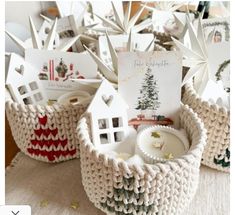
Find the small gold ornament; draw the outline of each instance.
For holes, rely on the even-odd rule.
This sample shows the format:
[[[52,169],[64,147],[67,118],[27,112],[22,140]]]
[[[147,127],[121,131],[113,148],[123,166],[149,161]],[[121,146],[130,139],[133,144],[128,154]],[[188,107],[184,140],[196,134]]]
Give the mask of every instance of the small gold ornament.
[[[72,209],[77,210],[79,207],[79,202],[75,201],[73,202],[72,202],[70,206],[72,207],[70,208],[74,208]]]
[[[161,137],[159,133],[156,131],[154,132],[153,133],[152,131],[151,136],[155,138],[160,138]]]
[[[169,153],[164,155],[165,159],[173,159],[174,157],[172,153]]]
[[[40,207],[42,207],[43,208],[48,206],[48,201],[46,200],[42,200],[40,203]]]

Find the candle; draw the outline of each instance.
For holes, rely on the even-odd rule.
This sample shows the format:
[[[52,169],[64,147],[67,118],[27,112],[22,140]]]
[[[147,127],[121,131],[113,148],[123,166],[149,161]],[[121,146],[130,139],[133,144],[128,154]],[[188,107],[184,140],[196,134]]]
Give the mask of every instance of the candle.
[[[84,103],[89,101],[90,97],[91,98],[89,93],[84,91],[78,90],[76,91],[69,92],[65,94],[64,94],[58,98],[57,102],[65,105],[71,104],[73,105],[84,104]]]
[[[137,139],[137,143],[136,150],[139,155],[142,156],[145,161],[145,162],[153,164],[157,162],[165,162],[165,161],[179,157],[186,153],[189,148],[189,143],[184,133],[170,127],[160,126],[153,126],[143,130],[138,134]]]

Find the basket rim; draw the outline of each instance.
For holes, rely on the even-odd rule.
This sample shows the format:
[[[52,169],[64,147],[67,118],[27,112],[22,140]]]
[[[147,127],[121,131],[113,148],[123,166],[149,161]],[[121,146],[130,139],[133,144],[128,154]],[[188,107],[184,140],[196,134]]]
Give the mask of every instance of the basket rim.
[[[204,128],[204,124],[194,111],[187,105],[181,105],[181,110],[187,111],[195,119],[197,126],[197,130],[200,136],[201,137],[196,137],[196,144],[191,145],[187,153],[177,158],[172,159],[162,163],[151,164],[145,163],[142,165],[127,163],[126,161],[113,158],[104,153],[100,152],[92,143],[88,132],[88,126],[86,122],[86,114],[83,115],[78,122],[77,133],[78,136],[83,135],[83,138],[80,137],[80,142],[86,142],[79,145],[83,144],[88,150],[92,154],[99,160],[108,162],[113,164],[114,166],[124,168],[126,172],[130,172],[130,168],[135,170],[139,172],[137,173],[143,174],[147,171],[153,174],[157,171],[162,170],[163,172],[167,172],[171,170],[177,170],[179,167],[191,165],[193,166],[192,158],[197,157],[199,152],[201,157],[202,155],[204,147],[206,144],[207,135],[206,134],[206,129]],[[200,164],[201,159],[198,163]],[[86,133],[83,131],[86,130]],[[80,132],[81,130],[82,128],[82,132]],[[82,157],[82,152],[81,155]]]
[[[227,115],[231,114],[230,113],[230,109],[226,108],[228,107],[222,106],[217,105],[219,104],[214,104],[201,98],[193,86],[193,82],[192,80],[188,82],[185,85],[185,90],[189,92],[191,95],[195,97],[195,99],[198,99],[200,103],[206,104],[206,106],[209,106],[207,107],[218,112],[221,112]]]

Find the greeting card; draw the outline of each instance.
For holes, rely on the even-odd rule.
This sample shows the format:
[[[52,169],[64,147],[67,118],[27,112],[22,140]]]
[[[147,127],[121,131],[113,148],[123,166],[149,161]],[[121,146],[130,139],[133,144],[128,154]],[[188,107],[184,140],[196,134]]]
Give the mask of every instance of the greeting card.
[[[46,89],[67,91],[69,90],[73,90],[77,88],[77,83],[72,83],[71,79],[77,79],[96,78],[97,72],[97,68],[96,64],[91,57],[87,52],[79,53],[53,51],[40,50],[32,49],[28,49],[25,53],[25,60],[30,63],[37,68],[38,72],[39,79],[42,80],[44,85]]]
[[[214,43],[225,42],[225,41],[229,42],[230,40],[230,26],[229,19],[227,18],[215,18],[211,19],[203,19],[202,22],[202,27],[205,35],[205,39],[210,45],[210,43]]]
[[[212,44],[208,45],[208,61],[211,77],[212,80],[217,81],[222,81],[222,83],[226,92],[230,92],[230,43],[228,42],[224,42],[220,43]]]
[[[182,57],[179,51],[163,52],[120,52],[118,55],[118,66],[119,70],[118,81],[118,88],[119,92],[129,106],[128,112],[129,124],[134,126],[136,128],[141,125],[154,125],[159,124],[168,125],[172,125],[177,128],[178,126],[178,117],[180,106],[181,91],[182,71]]]

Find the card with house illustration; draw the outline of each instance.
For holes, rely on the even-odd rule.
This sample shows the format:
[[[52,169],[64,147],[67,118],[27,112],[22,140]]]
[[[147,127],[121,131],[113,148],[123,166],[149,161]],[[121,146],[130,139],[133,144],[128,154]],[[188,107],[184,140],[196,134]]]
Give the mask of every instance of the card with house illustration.
[[[178,126],[178,121],[180,106],[182,74],[182,55],[177,51],[164,51],[162,52],[122,52],[118,54],[118,66],[119,70],[118,83],[118,90],[121,95],[129,106],[128,112],[129,124],[134,126],[136,128],[141,125],[154,125],[158,124],[167,125],[173,125],[176,129]]]
[[[205,40],[206,40],[208,44],[213,43],[226,42],[224,41],[229,42],[230,40],[230,27],[229,18],[213,18],[209,19],[203,19],[202,21],[202,25],[204,32],[205,36]]]
[[[77,87],[77,83],[71,82],[71,79],[89,79],[96,78],[97,74],[97,65],[91,57],[87,52],[79,53],[68,52],[52,51],[32,49],[27,49],[25,52],[25,60],[30,63],[37,68],[39,78],[43,83],[46,89],[67,91],[72,90]]]
[[[130,46],[133,47],[133,50],[138,51],[146,51],[148,48],[148,51],[152,51],[154,49],[154,45],[153,41],[154,39],[154,35],[150,33],[143,34],[133,33],[131,35],[131,42]],[[109,35],[109,38],[116,52],[125,51],[127,51],[127,46],[129,41],[128,41],[130,36],[128,35]],[[111,57],[109,50],[108,42],[106,36],[100,36],[98,45],[99,49],[98,50],[100,58],[108,65],[112,62]]]

